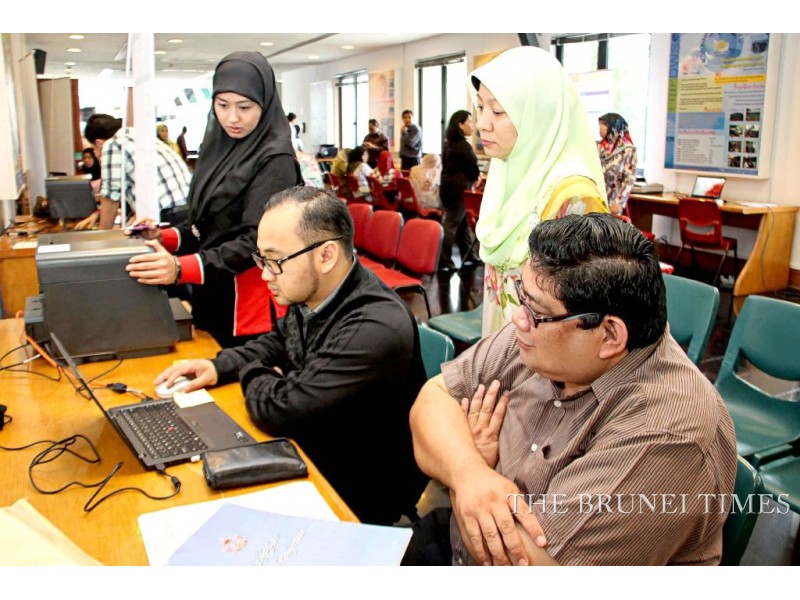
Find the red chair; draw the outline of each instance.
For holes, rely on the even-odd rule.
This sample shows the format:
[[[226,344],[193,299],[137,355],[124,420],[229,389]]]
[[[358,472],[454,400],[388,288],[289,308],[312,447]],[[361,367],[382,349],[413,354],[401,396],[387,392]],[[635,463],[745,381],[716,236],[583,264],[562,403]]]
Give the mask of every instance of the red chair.
[[[347,205],[353,222],[354,232],[354,245],[357,250],[363,250],[365,246],[366,235],[372,215],[372,206],[365,203],[362,204],[352,203]]]
[[[360,262],[369,269],[381,268],[394,262],[398,249],[398,244],[403,226],[403,219],[401,213],[394,211],[375,211],[368,222],[363,243],[363,249],[368,256],[359,255]]]
[[[400,237],[396,258],[396,265],[406,271],[419,275],[431,275],[436,271],[442,246],[443,236],[442,225],[436,221],[423,219],[413,219],[406,222]],[[395,290],[410,289],[421,294],[424,299],[429,318],[432,316],[426,291],[419,278],[409,276],[397,268],[375,268],[374,272],[385,284]]]
[[[734,257],[734,273],[738,264],[737,245],[737,239],[723,236],[720,209],[716,202],[689,198],[679,198],[678,214],[681,243],[681,247],[676,259],[677,265],[685,246],[690,246],[692,267],[695,267],[695,247],[722,251],[723,255],[711,285],[716,286],[729,251],[733,249]]]
[[[348,199],[348,203],[369,203],[369,201],[360,190],[360,186],[357,178],[353,175],[345,175],[345,186],[340,186],[340,190],[345,190],[347,194],[345,194]]]
[[[381,184],[375,177],[367,177],[368,185],[369,183],[370,194],[372,198],[372,205],[374,209],[383,210],[396,210],[396,204],[389,200],[385,194]]]
[[[662,273],[667,274],[673,274],[674,270],[674,266],[670,264],[659,261],[659,265]],[[631,219],[627,215],[623,214],[618,214],[613,216],[624,222],[632,225]],[[640,232],[652,242],[655,238],[654,234],[648,231],[639,230]]]
[[[432,218],[441,221],[443,212],[441,209],[423,207],[416,196],[413,186],[408,178],[398,178],[396,182],[398,193],[398,206],[400,210],[413,216],[418,216],[424,218]]]
[[[479,216],[483,193],[469,190],[465,190],[463,193],[463,197],[469,225],[474,233],[476,225]]]

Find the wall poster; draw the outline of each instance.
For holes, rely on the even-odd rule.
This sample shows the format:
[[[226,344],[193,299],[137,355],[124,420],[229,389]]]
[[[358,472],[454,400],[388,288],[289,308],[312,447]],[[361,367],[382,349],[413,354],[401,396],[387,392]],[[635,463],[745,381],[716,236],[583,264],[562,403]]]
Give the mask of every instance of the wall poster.
[[[395,144],[394,135],[395,101],[395,70],[385,70],[387,71],[369,73],[369,105],[370,117],[378,120],[381,130],[388,139],[389,143],[389,149],[393,151]]]
[[[765,117],[770,121],[768,97],[768,65],[770,55],[776,54],[774,35],[766,33],[692,33],[688,34],[671,34],[665,167],[670,169],[713,172],[762,177],[767,176],[769,143],[765,142]]]

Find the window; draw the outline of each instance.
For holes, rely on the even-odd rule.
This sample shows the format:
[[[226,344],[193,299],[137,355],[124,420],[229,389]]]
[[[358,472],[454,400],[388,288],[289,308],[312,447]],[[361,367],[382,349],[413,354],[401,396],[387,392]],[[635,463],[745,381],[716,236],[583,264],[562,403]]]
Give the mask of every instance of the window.
[[[451,114],[458,110],[468,109],[467,82],[467,72],[464,54],[460,54],[428,59],[416,62],[416,101],[418,122],[422,130],[423,147],[423,154],[431,153],[440,154],[446,126]]]
[[[581,92],[592,130],[599,139],[597,118],[605,113],[614,112],[623,116],[628,123],[632,139],[638,150],[638,163],[643,164],[646,145],[646,118],[650,52],[650,34],[572,34],[553,39],[553,52],[573,79]]]
[[[369,109],[369,96],[368,75],[366,70],[348,73],[337,76],[336,83],[339,93],[339,129],[340,133],[339,144],[341,148],[353,148],[361,144],[368,131]]]

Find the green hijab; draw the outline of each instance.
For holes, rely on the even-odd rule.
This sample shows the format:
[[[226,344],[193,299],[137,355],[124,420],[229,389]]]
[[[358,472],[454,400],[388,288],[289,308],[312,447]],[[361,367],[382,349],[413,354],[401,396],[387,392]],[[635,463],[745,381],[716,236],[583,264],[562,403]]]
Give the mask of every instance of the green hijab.
[[[556,186],[567,177],[581,175],[591,179],[605,199],[604,178],[595,141],[590,131],[587,115],[576,88],[557,60],[544,50],[528,46],[508,50],[472,72],[468,84],[473,103],[477,103],[478,86],[482,84],[491,92],[506,112],[517,130],[518,138],[512,151],[506,159],[491,159],[476,232],[481,244],[480,256],[486,262],[504,270],[518,266],[526,260],[528,253],[527,239],[532,228],[538,224]]]

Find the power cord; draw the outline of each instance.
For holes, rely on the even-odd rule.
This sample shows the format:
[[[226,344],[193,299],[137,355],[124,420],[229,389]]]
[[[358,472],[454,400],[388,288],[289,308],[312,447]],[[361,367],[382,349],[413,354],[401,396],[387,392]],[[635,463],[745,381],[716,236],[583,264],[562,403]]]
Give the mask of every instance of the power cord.
[[[164,465],[157,465],[156,470],[161,474],[169,478],[175,490],[171,494],[160,496],[153,495],[141,488],[129,486],[112,491],[99,498],[98,496],[113,477],[124,465],[123,461],[118,462],[107,476],[98,482],[88,483],[77,481],[71,481],[56,489],[44,489],[35,482],[34,472],[36,467],[50,463],[56,460],[64,454],[69,454],[84,462],[92,464],[100,463],[101,459],[95,447],[89,439],[80,433],[58,441],[48,440],[41,440],[17,447],[0,446],[0,450],[11,451],[22,451],[41,444],[49,444],[46,448],[38,453],[32,460],[28,468],[28,476],[32,487],[41,494],[50,495],[57,494],[74,486],[90,489],[97,488],[83,507],[84,512],[90,512],[99,505],[112,497],[125,492],[137,492],[152,500],[165,500],[175,497],[181,490],[181,481],[175,476],[168,474]],[[0,414],[2,418],[0,429],[14,419],[5,413],[7,408],[1,404]],[[75,445],[82,441],[86,443],[90,452],[80,451]]]

